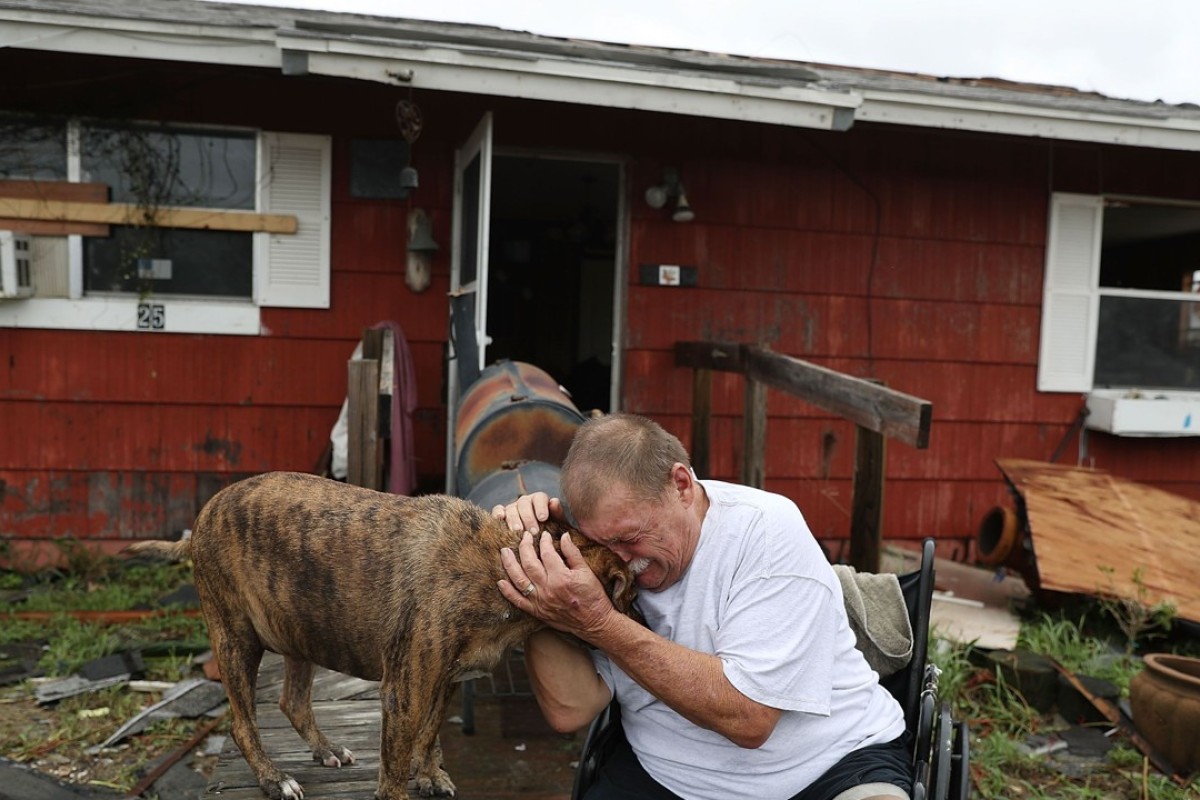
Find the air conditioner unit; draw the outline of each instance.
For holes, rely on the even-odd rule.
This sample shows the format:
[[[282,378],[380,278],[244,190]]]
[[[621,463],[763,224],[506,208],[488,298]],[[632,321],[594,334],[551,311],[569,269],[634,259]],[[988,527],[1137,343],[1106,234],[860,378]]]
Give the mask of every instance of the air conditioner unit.
[[[0,233],[0,298],[25,298],[33,296],[31,236],[2,229]]]

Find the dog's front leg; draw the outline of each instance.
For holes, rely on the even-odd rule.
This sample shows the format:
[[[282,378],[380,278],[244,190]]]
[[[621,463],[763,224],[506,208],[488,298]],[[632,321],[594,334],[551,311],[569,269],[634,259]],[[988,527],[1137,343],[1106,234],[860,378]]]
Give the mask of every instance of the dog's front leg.
[[[456,795],[456,787],[444,768],[442,752],[438,735],[443,721],[448,700],[457,685],[439,680],[434,680],[417,691],[427,700],[423,713],[413,715],[417,721],[412,749],[413,757],[413,772],[420,796],[445,795]],[[441,677],[444,672],[426,673]]]
[[[416,668],[411,668],[402,656],[395,668],[386,668],[381,684],[382,720],[379,788],[377,794],[378,800],[407,800],[410,775],[415,781],[415,787],[419,796],[455,795],[456,788],[446,772],[442,769],[440,747],[434,747],[445,706],[447,691],[442,685],[438,668],[422,660]]]

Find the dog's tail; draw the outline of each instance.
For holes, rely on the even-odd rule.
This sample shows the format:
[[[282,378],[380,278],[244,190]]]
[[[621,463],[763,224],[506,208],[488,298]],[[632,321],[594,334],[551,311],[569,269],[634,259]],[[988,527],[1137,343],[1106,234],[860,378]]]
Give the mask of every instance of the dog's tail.
[[[184,539],[179,541],[172,541],[150,540],[137,542],[124,548],[121,552],[125,554],[144,555],[169,561],[176,562],[182,561],[190,556],[190,539]]]

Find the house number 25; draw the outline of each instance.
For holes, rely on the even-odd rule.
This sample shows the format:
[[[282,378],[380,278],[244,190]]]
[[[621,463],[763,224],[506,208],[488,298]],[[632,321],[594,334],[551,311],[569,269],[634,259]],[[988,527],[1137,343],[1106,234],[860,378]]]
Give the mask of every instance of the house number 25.
[[[137,307],[137,328],[148,330],[161,330],[165,328],[165,310],[164,305],[160,304],[139,303]]]

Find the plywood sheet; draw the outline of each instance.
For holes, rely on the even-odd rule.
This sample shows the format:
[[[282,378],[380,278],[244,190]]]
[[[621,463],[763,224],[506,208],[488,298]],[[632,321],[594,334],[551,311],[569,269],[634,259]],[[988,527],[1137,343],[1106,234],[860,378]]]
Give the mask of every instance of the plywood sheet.
[[[1057,465],[1043,462],[1005,459],[997,461],[1000,470],[1024,501],[1040,586],[1048,590],[1095,595],[1109,593],[1151,604],[1167,601],[1175,604],[1179,617],[1200,622],[1200,503],[1145,485],[1113,476],[1105,471]]]

